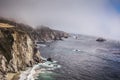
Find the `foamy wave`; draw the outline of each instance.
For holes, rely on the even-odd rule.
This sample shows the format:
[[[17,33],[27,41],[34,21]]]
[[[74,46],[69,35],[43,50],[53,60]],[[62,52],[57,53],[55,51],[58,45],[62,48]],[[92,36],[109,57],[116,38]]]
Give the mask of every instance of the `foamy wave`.
[[[33,68],[30,68],[22,73],[20,76],[20,79],[18,80],[35,80],[36,77],[37,79],[38,74],[41,73],[45,73],[46,71],[50,71],[49,72],[54,70],[58,68],[61,68],[61,66],[57,64],[57,61],[49,62],[51,61],[47,61],[44,63],[40,63],[36,65],[33,66]]]

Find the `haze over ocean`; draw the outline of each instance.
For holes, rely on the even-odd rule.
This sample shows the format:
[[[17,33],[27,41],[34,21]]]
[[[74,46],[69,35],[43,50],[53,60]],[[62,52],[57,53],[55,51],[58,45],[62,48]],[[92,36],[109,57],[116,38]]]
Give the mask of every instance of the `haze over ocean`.
[[[0,0],[0,16],[4,17],[11,18],[20,22],[22,22],[33,26],[34,27],[40,25],[45,25],[55,29],[63,30],[63,31],[75,33],[84,34],[95,36],[100,36],[108,38],[120,40],[120,0]]]

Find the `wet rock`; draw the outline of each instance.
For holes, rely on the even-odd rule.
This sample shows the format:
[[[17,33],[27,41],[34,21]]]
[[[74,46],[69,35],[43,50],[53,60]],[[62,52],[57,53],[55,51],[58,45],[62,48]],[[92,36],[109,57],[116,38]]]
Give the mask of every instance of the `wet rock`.
[[[63,37],[64,35],[64,38],[68,38],[69,36],[69,34],[68,33],[64,33]]]
[[[47,61],[53,62],[52,58],[47,58]]]
[[[107,40],[103,38],[99,38],[95,40],[98,42],[103,42]]]
[[[40,55],[40,51],[36,48],[38,47],[34,47],[34,50],[33,59],[35,62],[36,63],[40,63],[42,60]]]

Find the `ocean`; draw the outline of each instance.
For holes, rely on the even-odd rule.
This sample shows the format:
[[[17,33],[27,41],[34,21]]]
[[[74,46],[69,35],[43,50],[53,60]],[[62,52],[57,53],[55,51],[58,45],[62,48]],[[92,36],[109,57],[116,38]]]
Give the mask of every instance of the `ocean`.
[[[97,42],[96,39],[98,38],[94,37],[80,35],[76,35],[78,36],[76,40],[72,34],[72,36],[66,39],[64,39],[61,41],[55,41],[50,43],[46,43],[45,46],[39,46],[39,50],[40,50],[42,56],[46,58],[52,58],[53,62],[46,62],[47,66],[43,65],[42,66],[40,73],[37,74],[37,78],[34,80],[120,80],[120,45],[119,41],[109,40],[107,40],[103,42]],[[40,64],[39,67],[41,67]],[[31,78],[30,80],[32,80]]]

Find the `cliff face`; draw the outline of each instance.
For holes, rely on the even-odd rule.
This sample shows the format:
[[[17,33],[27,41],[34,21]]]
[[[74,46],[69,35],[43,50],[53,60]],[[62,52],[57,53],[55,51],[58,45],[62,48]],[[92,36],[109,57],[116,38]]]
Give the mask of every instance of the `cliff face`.
[[[21,70],[23,70],[27,67],[31,66],[36,63],[38,63],[42,61],[41,58],[40,53],[37,49],[34,43],[35,40],[42,41],[47,42],[45,41],[56,40],[60,40],[63,38],[61,37],[67,38],[68,36],[68,34],[62,31],[59,31],[51,29],[47,27],[42,27],[35,29],[34,29],[28,25],[25,25],[20,23],[16,23],[16,22],[0,18],[0,80],[4,80],[5,79],[5,75],[9,72],[17,72]]]
[[[17,72],[21,70],[23,70],[27,67],[31,66],[35,63],[36,63],[40,62],[41,58],[40,60],[40,54],[36,48],[35,47],[31,38],[30,37],[26,32],[22,32],[13,28],[1,28],[0,31],[0,66],[1,64],[0,69],[0,80],[4,79],[3,78],[7,73],[8,72]]]

